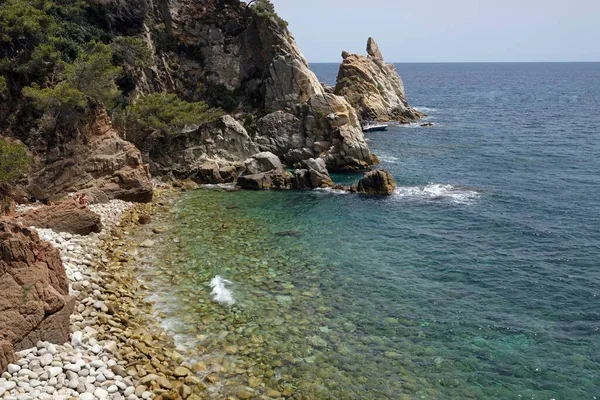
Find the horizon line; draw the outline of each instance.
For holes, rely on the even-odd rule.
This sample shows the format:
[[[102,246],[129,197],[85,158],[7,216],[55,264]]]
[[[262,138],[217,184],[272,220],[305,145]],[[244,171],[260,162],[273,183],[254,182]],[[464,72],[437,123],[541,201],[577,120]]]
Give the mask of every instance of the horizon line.
[[[468,64],[498,64],[502,63],[507,64],[536,64],[569,63],[600,63],[600,60],[596,61],[393,61],[391,62],[385,61],[386,63],[397,64]],[[308,61],[309,64],[341,64],[341,61]]]

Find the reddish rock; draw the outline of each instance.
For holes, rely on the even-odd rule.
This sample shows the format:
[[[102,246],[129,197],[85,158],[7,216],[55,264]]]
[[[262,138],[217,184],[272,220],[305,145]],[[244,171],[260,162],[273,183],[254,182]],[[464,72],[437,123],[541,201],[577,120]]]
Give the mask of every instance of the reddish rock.
[[[153,191],[148,166],[143,164],[140,151],[131,143],[122,139],[113,127],[106,111],[101,109],[92,116],[90,123],[78,128],[76,132],[62,132],[63,137],[51,139],[55,141],[65,142],[64,146],[58,146],[41,159],[37,171],[30,176],[29,192],[36,197],[42,199],[57,199],[74,192],[83,192],[92,189],[103,193],[110,199],[121,199],[126,201],[147,202],[152,200]]]
[[[35,231],[23,227],[8,219],[0,219],[0,289],[0,351],[0,373],[8,364],[14,360],[12,352],[32,347],[39,339],[61,344],[69,340],[69,318],[73,310],[75,301],[68,294],[68,281],[58,251],[49,243],[41,241]]]
[[[14,216],[15,212],[15,202],[13,197],[11,188],[8,184],[4,183],[0,183],[0,216]]]
[[[18,218],[21,223],[25,226],[34,226],[40,228],[49,228],[61,232],[67,232],[82,235],[86,235],[92,232],[100,232],[102,228],[101,217],[85,206],[78,203],[72,200],[66,200],[56,204],[29,210]]]

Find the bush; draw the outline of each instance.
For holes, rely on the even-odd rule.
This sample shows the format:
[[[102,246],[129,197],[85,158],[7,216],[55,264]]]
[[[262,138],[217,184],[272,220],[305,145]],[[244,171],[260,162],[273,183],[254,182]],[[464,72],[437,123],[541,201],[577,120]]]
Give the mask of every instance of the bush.
[[[153,64],[152,56],[147,44],[144,40],[133,37],[118,37],[110,44],[113,51],[113,59],[117,65],[125,65],[133,67],[141,68],[149,66]]]
[[[0,183],[14,183],[27,169],[31,162],[31,159],[28,155],[25,146],[19,143],[13,143],[0,139]]]
[[[270,0],[257,0],[254,4],[252,8],[254,14],[263,17],[269,17],[275,19],[278,23],[284,27],[288,27],[288,23],[277,14],[274,6]]]
[[[68,113],[76,111],[77,108],[83,108],[87,103],[85,95],[80,91],[73,88],[68,82],[63,82],[52,88],[41,88],[37,85],[23,88],[23,95],[31,99],[36,107],[43,111],[48,112],[56,116],[62,113]]]

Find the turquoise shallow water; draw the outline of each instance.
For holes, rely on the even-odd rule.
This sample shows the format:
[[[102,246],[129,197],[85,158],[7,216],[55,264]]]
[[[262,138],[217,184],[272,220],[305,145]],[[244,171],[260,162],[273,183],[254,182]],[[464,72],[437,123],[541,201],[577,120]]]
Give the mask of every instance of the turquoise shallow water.
[[[270,388],[297,398],[350,399],[498,399],[593,399],[600,396],[600,169],[600,64],[399,64],[411,103],[423,107],[434,127],[403,126],[368,135],[369,144],[400,185],[390,198],[372,198],[326,191],[306,192],[237,192],[202,190],[188,194],[177,204],[172,233],[179,243],[168,242],[162,250],[172,285],[155,299],[166,315],[166,325],[190,351],[190,358],[207,359],[216,355],[232,367],[222,372],[224,385],[212,390],[230,393],[248,387],[248,376],[260,377],[261,384],[250,389],[258,395]],[[226,285],[236,303],[229,306],[212,301],[210,281],[217,275],[232,282]],[[323,81],[335,80],[336,66],[324,64],[311,66]],[[336,176],[337,181],[351,182],[357,176]]]

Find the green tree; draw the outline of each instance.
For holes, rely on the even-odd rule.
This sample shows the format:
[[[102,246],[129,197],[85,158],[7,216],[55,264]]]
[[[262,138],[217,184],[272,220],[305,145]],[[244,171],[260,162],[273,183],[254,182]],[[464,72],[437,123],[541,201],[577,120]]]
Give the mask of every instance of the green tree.
[[[124,37],[120,36],[111,42],[111,46],[113,53],[113,58],[116,64],[140,68],[146,67],[153,64],[152,56],[147,44],[144,40],[134,37]]]
[[[31,158],[29,157],[25,146],[16,142],[10,142],[0,139],[0,183],[14,183],[28,168],[31,162]]]
[[[150,135],[173,134],[179,132],[187,125],[200,125],[215,121],[223,115],[223,110],[216,108],[212,108],[203,102],[188,102],[179,98],[173,93],[155,93],[139,99],[136,103],[125,110],[125,114],[121,119],[121,124],[129,137],[137,144],[141,144]]]
[[[58,117],[65,114],[76,112],[86,106],[87,102],[86,97],[82,92],[74,88],[67,82],[62,82],[52,88],[41,88],[37,85],[23,88],[22,92],[24,96],[30,98],[36,106],[38,108],[43,111],[48,112],[54,117]]]

